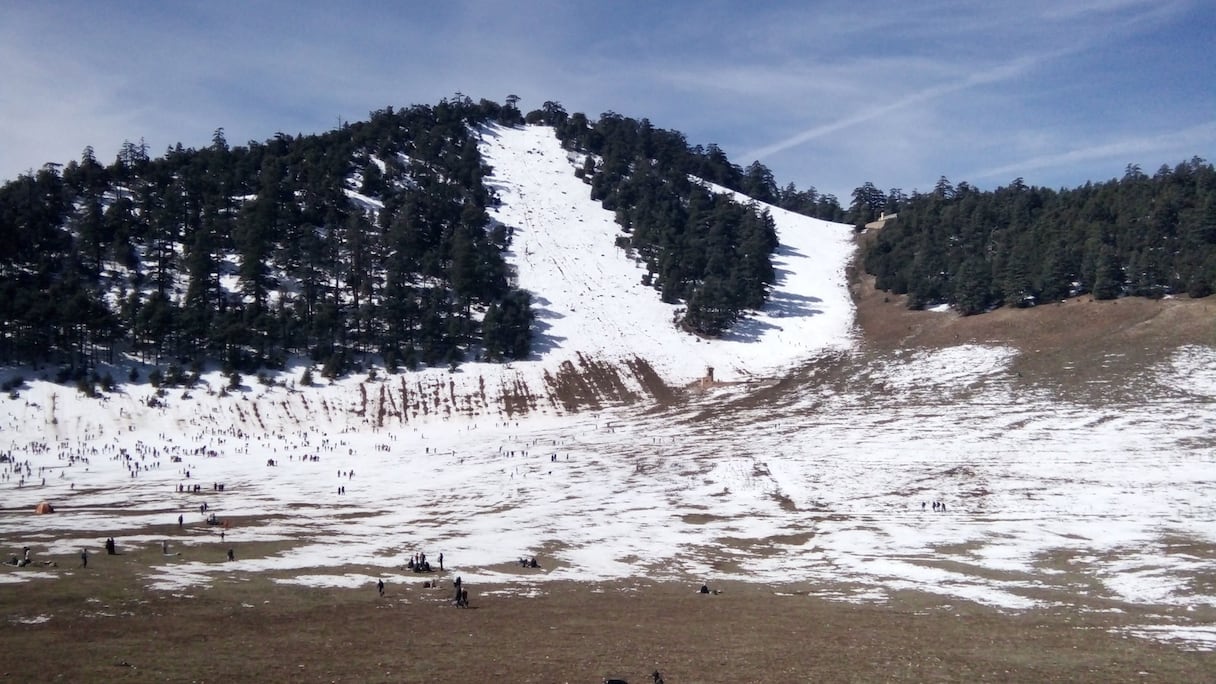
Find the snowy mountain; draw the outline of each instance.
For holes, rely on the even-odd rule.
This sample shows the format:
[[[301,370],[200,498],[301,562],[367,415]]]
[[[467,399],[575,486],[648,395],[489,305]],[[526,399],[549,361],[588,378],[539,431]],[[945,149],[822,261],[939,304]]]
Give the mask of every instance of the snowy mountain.
[[[1089,610],[1152,606],[1153,624],[1129,624],[1127,633],[1211,648],[1215,560],[1189,550],[1216,542],[1216,482],[1210,473],[1216,391],[1216,351],[1203,345],[1165,351],[1134,374],[1096,375],[1090,387],[1098,400],[1027,383],[1014,368],[1018,353],[1000,345],[966,344],[930,349],[868,350],[857,339],[845,270],[853,251],[851,229],[769,208],[778,227],[777,278],[768,303],[721,339],[701,339],[675,327],[676,310],[642,282],[642,269],[615,245],[620,228],[575,175],[580,162],[544,127],[486,128],[480,144],[501,202],[491,216],[514,233],[507,260],[537,308],[534,354],[508,364],[472,363],[394,374],[376,368],[303,387],[298,367],[232,388],[217,369],[205,373],[198,387],[158,392],[146,382],[122,384],[99,400],[38,378],[38,369],[5,369],[26,378],[13,398],[0,400],[0,451],[5,455],[0,537],[45,556],[72,555],[113,535],[124,545],[158,545],[181,514],[187,522],[172,538],[182,554],[148,566],[145,581],[153,591],[207,586],[223,572],[275,572],[274,581],[305,586],[370,587],[378,576],[405,582],[404,559],[417,551],[444,555],[468,582],[532,587],[554,580],[737,580],[853,601],[881,601],[892,592],[915,590],[1017,611],[1058,604]],[[225,521],[225,546],[274,542],[273,550],[223,563],[217,527],[205,524],[201,504]],[[63,571],[17,568],[0,572],[0,584],[61,580]],[[53,516],[30,513],[44,499],[57,506]],[[538,556],[541,569],[520,568],[516,559]],[[1121,364],[1114,356],[1099,359],[1097,371]]]

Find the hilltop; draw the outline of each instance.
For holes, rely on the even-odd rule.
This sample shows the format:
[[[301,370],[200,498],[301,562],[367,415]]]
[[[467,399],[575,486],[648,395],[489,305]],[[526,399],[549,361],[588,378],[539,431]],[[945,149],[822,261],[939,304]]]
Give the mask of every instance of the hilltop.
[[[458,367],[467,362],[511,363],[554,341],[541,338],[531,291],[519,288],[516,264],[507,264],[519,226],[495,219],[503,200],[489,180],[494,172],[483,138],[526,124],[515,106],[461,97],[434,105],[373,111],[368,119],[314,136],[285,135],[233,147],[218,128],[210,146],[199,150],[176,146],[154,159],[143,145],[126,144],[113,164],[102,165],[87,148],[79,162],[49,166],[0,186],[0,233],[13,247],[0,257],[0,321],[9,333],[0,337],[0,361],[55,366],[55,379],[91,391],[144,377],[159,387],[190,387],[209,366],[220,366],[235,388],[243,375],[310,365],[304,380],[338,378],[377,367],[389,372]],[[803,212],[840,211],[790,187],[779,191],[768,169],[753,163],[746,172],[715,149],[689,146],[681,134],[609,112],[596,121],[550,103],[530,115],[549,130],[546,153],[567,158],[563,182],[580,200],[558,212],[568,221],[610,217],[616,226],[602,252],[639,271],[621,284],[671,306],[672,324],[705,340],[756,332],[743,321],[767,304],[778,279],[776,223],[770,209],[738,193],[744,189]],[[102,367],[133,362],[140,364],[117,377]],[[511,175],[527,169],[515,158]],[[507,211],[526,210],[527,197]],[[518,223],[529,218],[521,214],[502,217]]]

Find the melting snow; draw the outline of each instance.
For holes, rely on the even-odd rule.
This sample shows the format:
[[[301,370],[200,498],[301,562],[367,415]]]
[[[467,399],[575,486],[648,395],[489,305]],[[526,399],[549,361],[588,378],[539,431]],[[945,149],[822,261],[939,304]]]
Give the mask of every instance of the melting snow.
[[[39,556],[72,556],[115,535],[120,546],[160,547],[152,527],[186,523],[168,537],[177,556],[158,556],[145,573],[149,588],[179,592],[233,573],[273,572],[277,581],[307,586],[360,587],[419,579],[402,566],[412,553],[445,554],[448,569],[477,585],[625,579],[722,581],[857,588],[818,591],[845,600],[876,601],[899,589],[917,589],[1011,609],[1099,599],[1175,606],[1216,605],[1197,577],[1216,572],[1216,561],[1173,548],[1170,540],[1216,541],[1215,397],[1216,353],[1209,347],[1186,348],[1156,374],[1163,385],[1183,390],[1163,399],[1099,406],[1021,393],[1010,376],[1011,350],[973,345],[935,351],[910,351],[859,365],[844,269],[852,253],[849,228],[777,211],[780,277],[770,304],[727,339],[705,342],[673,329],[674,309],[641,284],[642,270],[614,247],[618,229],[573,173],[573,166],[547,128],[486,130],[483,147],[503,203],[494,218],[516,229],[510,259],[537,302],[539,339],[533,358],[508,365],[468,363],[455,373],[434,369],[399,376],[351,377],[308,389],[289,382],[218,393],[225,380],[212,372],[197,389],[171,391],[152,409],[148,384],[127,385],[103,401],[83,399],[74,389],[32,380],[16,399],[0,399],[0,450],[31,467],[23,487],[14,473],[1,482],[0,537]],[[494,400],[501,387],[542,387],[546,375],[583,357],[621,362],[643,357],[673,386],[694,382],[711,366],[719,380],[749,383],[708,388],[675,408],[621,405],[574,413],[540,401],[526,417],[507,412]],[[59,577],[61,573],[7,566],[0,583]],[[849,370],[841,381],[818,375],[813,361],[826,355]],[[272,542],[281,550],[246,559],[242,544]],[[56,514],[35,516],[32,507],[44,498],[56,504]],[[206,526],[201,503],[232,526]],[[542,567],[520,569],[517,559],[534,555]],[[374,409],[396,402],[398,411],[384,419]]]

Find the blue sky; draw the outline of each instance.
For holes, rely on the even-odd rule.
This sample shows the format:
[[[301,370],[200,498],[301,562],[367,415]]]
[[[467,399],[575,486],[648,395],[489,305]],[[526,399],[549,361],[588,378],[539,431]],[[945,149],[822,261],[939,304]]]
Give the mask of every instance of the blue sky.
[[[1148,172],[1197,156],[1216,159],[1216,4],[1207,0],[1096,0],[796,2],[462,2],[24,2],[0,0],[0,179],[9,179],[49,161],[77,160],[87,144],[108,164],[123,141],[145,139],[156,156],[176,142],[202,148],[222,126],[230,144],[327,129],[388,105],[432,104],[457,92],[498,101],[517,93],[525,112],[551,99],[594,117],[609,110],[682,131],[693,144],[717,143],[741,166],[760,158],[780,181],[836,194],[846,206],[852,189],[869,180],[882,188],[930,189],[940,176],[990,189],[1022,176],[1028,184],[1062,187],[1121,176],[1127,163],[1138,163]]]

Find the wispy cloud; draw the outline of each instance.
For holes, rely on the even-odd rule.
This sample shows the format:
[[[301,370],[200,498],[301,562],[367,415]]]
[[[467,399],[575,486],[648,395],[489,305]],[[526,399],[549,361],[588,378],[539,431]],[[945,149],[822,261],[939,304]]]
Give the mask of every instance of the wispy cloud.
[[[1171,10],[1184,4],[1176,1],[1158,0],[1071,0],[1067,2],[1053,2],[1038,13],[1040,17],[1050,20],[1072,19],[1080,16],[1098,14],[1109,14],[1122,11],[1130,8],[1138,10],[1154,10],[1164,8]]]
[[[1180,130],[1144,136],[1134,136],[1076,148],[1057,153],[1041,155],[971,173],[969,177],[979,179],[1001,178],[1010,179],[1031,171],[1074,166],[1081,163],[1107,160],[1122,163],[1136,163],[1139,158],[1146,156],[1158,159],[1167,158],[1171,155],[1190,155],[1195,150],[1216,144],[1216,119]]]
[[[862,110],[831,122],[815,126],[769,145],[745,152],[743,156],[748,159],[762,159],[805,143],[897,112],[910,106],[976,87],[1000,82],[1023,74],[1044,60],[1040,58],[1021,58],[1015,61],[980,72],[968,74],[958,80],[934,85],[886,102],[879,100]]]
[[[970,168],[1017,169],[1083,140],[1121,137],[1120,131],[1167,131],[1179,121],[1205,121],[1216,108],[1216,92],[1207,84],[1216,67],[1207,28],[1216,24],[1216,4],[1195,0],[1032,0],[998,4],[983,0],[872,0],[863,11],[847,0],[759,3],[652,3],[635,0],[594,4],[539,0],[507,9],[489,0],[397,4],[352,0],[341,7],[273,0],[251,4],[206,0],[102,6],[81,0],[6,6],[0,28],[0,61],[8,68],[0,96],[0,180],[51,160],[75,159],[86,143],[96,147],[99,158],[112,158],[122,140],[145,138],[155,151],[174,143],[206,145],[214,128],[223,126],[234,144],[283,132],[315,132],[387,105],[430,103],[459,91],[476,98],[520,94],[527,109],[551,99],[594,117],[609,109],[683,131],[692,144],[717,143],[743,164],[761,157],[781,179],[841,194],[867,180],[910,188]],[[1214,157],[1209,141],[1190,153]],[[1074,174],[1088,173],[1081,155]]]

